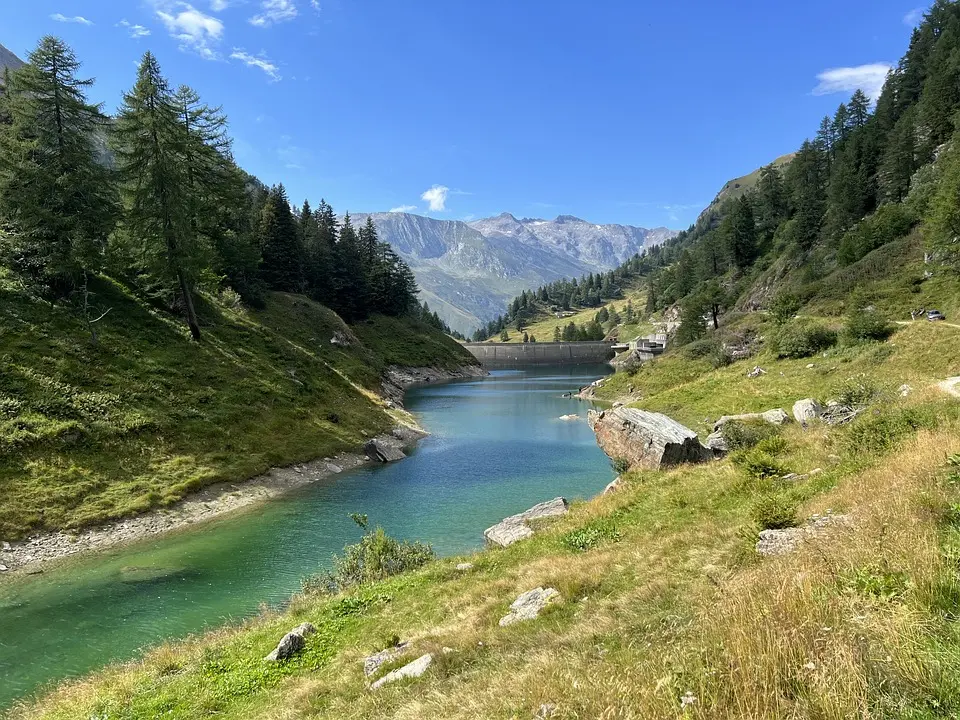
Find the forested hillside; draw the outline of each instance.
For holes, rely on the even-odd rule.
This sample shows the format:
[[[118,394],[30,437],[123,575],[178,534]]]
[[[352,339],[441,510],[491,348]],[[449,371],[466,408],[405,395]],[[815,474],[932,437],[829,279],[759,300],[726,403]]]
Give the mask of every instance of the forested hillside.
[[[647,277],[647,312],[659,312],[678,305],[684,322],[678,340],[689,343],[707,333],[705,318],[716,319],[729,310],[765,311],[775,307],[799,309],[812,301],[841,314],[854,302],[869,307],[877,294],[900,295],[896,309],[909,315],[905,307],[924,305],[924,283],[938,273],[953,274],[960,266],[960,144],[957,140],[957,113],[960,107],[960,7],[954,2],[938,0],[913,33],[908,50],[889,76],[875,104],[860,90],[821,123],[796,152],[726,186],[693,226],[599,280],[587,278],[538,290],[527,301],[524,295],[513,301],[505,315],[478,333],[488,338],[517,323],[519,310],[520,324],[556,308],[589,307],[618,297],[618,276],[635,272]],[[866,273],[844,272],[863,260],[871,266]],[[917,257],[926,259],[926,266],[917,272],[913,262]],[[882,289],[874,280],[896,278]],[[839,295],[832,281],[844,284]],[[850,297],[858,283],[863,292]],[[886,256],[870,255],[882,247]]]
[[[60,39],[45,36],[24,66],[6,74],[0,102],[0,452],[0,537],[12,540],[33,530],[80,526],[170,503],[190,491],[219,480],[241,480],[275,465],[311,459],[353,447],[396,422],[377,394],[387,364],[454,366],[474,360],[442,332],[444,323],[417,300],[417,287],[410,270],[368,223],[355,229],[348,216],[340,222],[327,202],[293,211],[282,184],[269,189],[239,168],[231,156],[226,117],[185,85],[173,90],[152,54],[145,54],[117,116],[108,118],[85,98],[92,82],[79,76],[80,62]]]

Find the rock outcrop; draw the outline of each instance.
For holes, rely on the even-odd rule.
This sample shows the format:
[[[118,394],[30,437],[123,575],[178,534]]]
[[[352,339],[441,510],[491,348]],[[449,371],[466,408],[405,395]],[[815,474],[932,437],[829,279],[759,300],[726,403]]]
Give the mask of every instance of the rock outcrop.
[[[274,662],[286,660],[303,650],[305,646],[305,638],[317,631],[311,623],[303,623],[286,634],[280,641],[274,650],[264,658],[267,661]]]
[[[403,642],[395,646],[387,648],[364,659],[364,675],[369,676],[374,674],[385,664],[391,662],[403,654],[409,646],[409,642]]]
[[[803,543],[824,533],[832,527],[847,524],[849,520],[849,516],[829,514],[812,516],[803,526],[790,528],[762,530],[759,534],[759,538],[755,548],[758,553],[765,556],[774,556],[790,553]]]
[[[565,498],[557,497],[552,500],[539,504],[522,513],[506,518],[499,523],[485,530],[484,537],[489,544],[505,547],[533,535],[535,531],[530,526],[530,522],[547,518],[560,516],[568,512],[568,503]]]
[[[745,421],[760,420],[774,425],[781,426],[791,421],[789,415],[781,407],[758,413],[747,413],[735,415],[723,416],[716,421],[714,425],[714,431],[720,430],[725,423],[733,421]]]
[[[811,422],[818,419],[821,415],[823,410],[819,402],[812,398],[799,400],[794,404],[792,409],[794,418],[800,424],[805,427]]]
[[[501,627],[528,620],[536,619],[544,608],[552,602],[560,599],[560,593],[554,588],[538,587],[520,595],[510,606],[510,612],[498,621]]]
[[[400,460],[406,457],[402,447],[402,442],[391,437],[382,436],[368,441],[364,447],[364,452],[369,459],[375,461],[384,463]]]
[[[607,411],[589,411],[588,422],[595,433],[600,447],[610,458],[626,460],[631,467],[635,466],[650,469],[659,469],[689,462],[701,462],[713,457],[713,453],[702,445],[694,432],[665,415],[632,408],[622,407]]]
[[[375,690],[387,684],[408,678],[419,678],[425,673],[432,663],[433,659],[433,655],[428,653],[418,658],[410,663],[388,673],[371,684],[371,689]]]

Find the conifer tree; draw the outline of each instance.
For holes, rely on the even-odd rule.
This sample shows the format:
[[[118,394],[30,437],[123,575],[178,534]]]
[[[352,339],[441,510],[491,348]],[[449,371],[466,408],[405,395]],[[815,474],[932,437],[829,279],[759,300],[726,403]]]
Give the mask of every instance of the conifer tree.
[[[269,287],[275,290],[290,292],[301,292],[304,288],[303,258],[304,254],[296,221],[293,215],[285,188],[280,184],[271,188],[262,211],[259,232],[262,251],[261,275]]]
[[[0,126],[0,216],[12,226],[13,234],[4,250],[8,264],[24,278],[62,295],[69,292],[91,272],[100,270],[106,241],[115,223],[119,207],[113,178],[99,161],[94,137],[105,128],[105,120],[99,106],[88,103],[85,93],[94,81],[75,77],[81,65],[70,47],[56,37],[44,36],[29,57],[29,64],[7,74],[0,106],[8,121]]]
[[[367,279],[363,263],[363,258],[357,234],[347,212],[341,225],[337,242],[334,248],[334,260],[332,276],[332,286],[333,294],[331,305],[346,321],[351,322],[364,318],[367,313]]]
[[[190,151],[192,140],[179,115],[179,108],[154,56],[148,51],[142,58],[134,87],[125,95],[115,129],[115,148],[127,209],[125,223],[129,238],[136,248],[146,271],[162,283],[175,281],[178,286],[186,318],[192,337],[198,341],[201,335],[193,300],[194,287],[203,267],[203,253],[192,225],[195,206],[189,194],[190,182],[185,159]]]

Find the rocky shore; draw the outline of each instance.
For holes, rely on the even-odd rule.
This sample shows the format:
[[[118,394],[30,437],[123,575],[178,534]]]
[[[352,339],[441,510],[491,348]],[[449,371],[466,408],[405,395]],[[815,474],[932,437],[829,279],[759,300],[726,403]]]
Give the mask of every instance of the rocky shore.
[[[272,469],[265,474],[240,482],[214,484],[195,493],[170,507],[75,532],[42,533],[17,542],[0,541],[0,582],[3,577],[41,572],[44,564],[78,554],[96,551],[177,530],[234,512],[373,461],[384,461],[382,449],[391,448],[390,459],[403,458],[402,448],[412,445],[428,434],[409,416],[407,424],[399,425],[391,434],[370,438],[365,452],[350,452],[305,463]],[[401,407],[404,389],[419,384],[487,375],[480,366],[465,366],[452,371],[435,368],[390,368],[385,376],[383,386],[385,402],[390,407]],[[370,453],[370,447],[381,449],[381,453]]]

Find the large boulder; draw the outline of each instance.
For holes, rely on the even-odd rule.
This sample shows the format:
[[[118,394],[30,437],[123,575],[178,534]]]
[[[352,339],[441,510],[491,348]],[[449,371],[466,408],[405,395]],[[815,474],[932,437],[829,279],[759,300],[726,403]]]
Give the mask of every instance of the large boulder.
[[[535,531],[530,526],[529,522],[562,515],[568,512],[568,501],[564,498],[559,497],[539,504],[522,513],[508,517],[484,531],[484,538],[490,544],[505,547],[533,535]]]
[[[759,413],[747,413],[735,415],[723,416],[717,420],[714,426],[714,431],[720,430],[726,422],[737,421],[745,421],[760,420],[774,425],[781,426],[790,422],[790,416],[781,408],[778,408]]]
[[[808,398],[799,400],[794,404],[792,410],[794,418],[800,424],[805,427],[811,422],[817,419],[821,416],[823,409],[819,402],[812,398]]]
[[[659,469],[689,462],[701,462],[713,457],[713,452],[703,446],[694,432],[665,415],[632,408],[619,407],[612,410],[588,412],[588,422],[595,433],[601,449],[611,458],[626,460],[631,467],[636,466],[648,469]]]
[[[402,448],[402,442],[392,437],[383,436],[368,441],[364,447],[364,452],[369,459],[378,462],[386,463],[404,459],[406,456]]]
[[[500,626],[507,626],[517,622],[536,619],[545,607],[560,598],[560,594],[555,588],[547,588],[539,587],[522,594],[511,604],[509,613],[498,621]]]

